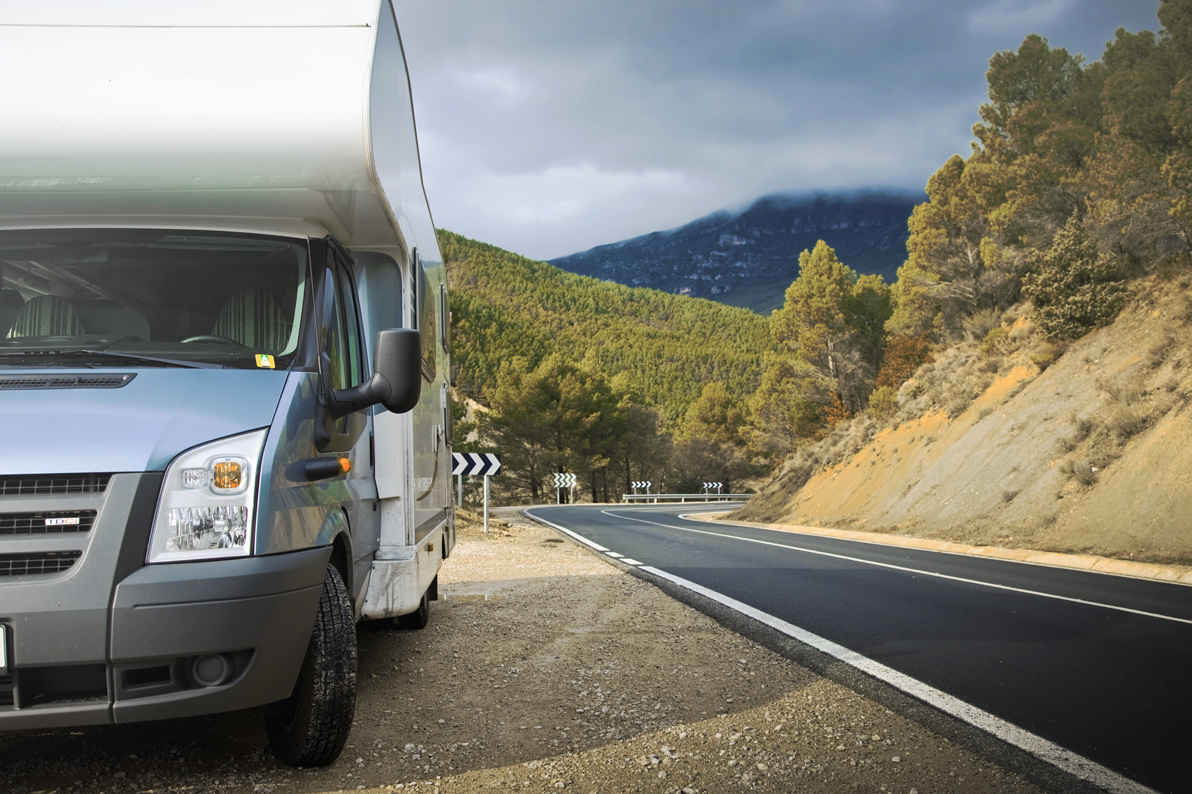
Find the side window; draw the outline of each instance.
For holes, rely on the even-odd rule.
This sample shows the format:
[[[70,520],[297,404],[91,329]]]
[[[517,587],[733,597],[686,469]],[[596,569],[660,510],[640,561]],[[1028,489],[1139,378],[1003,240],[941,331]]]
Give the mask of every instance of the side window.
[[[362,380],[361,351],[359,332],[359,321],[352,281],[345,267],[330,261],[327,276],[327,284],[333,294],[328,302],[330,314],[327,319],[326,351],[330,360],[330,376],[332,388],[340,389],[357,385]]]
[[[449,323],[450,315],[446,284],[440,284],[439,299],[439,314],[440,334],[442,346],[444,350],[449,349]]]
[[[349,360],[348,383],[353,386],[361,382],[364,376],[362,354],[361,325],[356,298],[356,290],[350,273],[346,265],[337,268],[338,293],[342,302],[343,333],[347,342],[347,352]]]
[[[433,381],[436,375],[437,358],[436,353],[436,337],[439,332],[436,307],[437,299],[428,295],[428,286],[425,269],[421,257],[415,248],[413,255],[412,268],[415,281],[414,289],[415,301],[416,325],[421,334],[422,358],[422,372],[425,380]]]
[[[422,363],[423,374],[427,381],[433,381],[436,374],[436,346],[438,330],[436,306],[437,300],[424,300],[423,305],[423,316],[421,325]]]

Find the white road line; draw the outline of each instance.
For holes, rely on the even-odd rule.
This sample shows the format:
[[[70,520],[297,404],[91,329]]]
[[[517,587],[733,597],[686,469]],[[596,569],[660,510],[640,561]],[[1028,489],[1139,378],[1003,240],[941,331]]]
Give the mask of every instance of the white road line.
[[[630,516],[618,515],[606,510],[601,512],[612,517],[649,524],[669,529],[787,549],[896,570],[1018,593],[1048,598],[1186,624],[1192,624],[1192,619],[1183,618],[1082,599],[950,575],[912,567],[881,562],[787,544],[742,537],[734,535],[660,523]]]
[[[1153,790],[1075,753],[906,675],[837,644],[755,608],[690,581],[650,566],[644,566],[640,569],[718,602],[839,660],[981,730],[986,732],[1078,778],[1089,782],[1113,794],[1156,794]]]
[[[827,639],[730,597],[657,568],[637,563],[642,570],[711,599],[845,663],[958,719],[992,735],[1078,778],[1089,782],[1112,794],[1158,794],[1154,790],[1101,765],[935,688]],[[602,511],[608,515],[667,528],[768,545],[917,573],[1115,609],[1121,608],[966,579],[792,546],[658,523]],[[535,515],[534,519],[551,526],[600,551],[608,551],[576,533]],[[1152,615],[1164,619],[1181,620],[1160,615]]]
[[[532,515],[528,509],[522,512],[534,520],[540,522],[558,530],[589,547],[599,552],[608,553],[608,549],[562,526],[547,520],[537,515]]]
[[[624,556],[615,552],[607,551],[606,555],[613,558],[620,559]]]
[[[622,557],[620,561],[627,564],[637,566],[641,566],[645,565],[641,562],[627,557]]]

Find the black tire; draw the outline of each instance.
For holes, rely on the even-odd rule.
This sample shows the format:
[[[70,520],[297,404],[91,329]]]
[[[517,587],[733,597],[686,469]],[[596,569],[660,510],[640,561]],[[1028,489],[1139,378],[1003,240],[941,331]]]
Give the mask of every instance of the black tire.
[[[335,567],[328,567],[314,628],[293,694],[266,715],[266,726],[272,751],[279,760],[293,767],[322,766],[332,763],[340,754],[347,740],[353,721],[356,691],[357,663],[356,635],[351,604],[341,577]]]
[[[437,575],[427,590],[423,593],[416,611],[396,618],[397,626],[402,629],[411,630],[420,630],[427,626],[429,618],[429,603],[432,598],[437,600]]]

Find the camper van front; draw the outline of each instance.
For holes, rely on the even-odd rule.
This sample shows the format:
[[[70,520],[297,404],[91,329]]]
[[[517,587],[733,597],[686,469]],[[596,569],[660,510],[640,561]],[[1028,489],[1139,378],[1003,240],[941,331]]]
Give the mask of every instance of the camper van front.
[[[6,117],[0,128],[0,711],[0,729],[131,721],[243,709],[263,704],[270,747],[283,763],[300,766],[332,763],[345,745],[355,709],[356,620],[386,620],[414,630],[427,624],[439,571],[455,540],[450,478],[446,271],[422,181],[408,72],[392,0],[167,3],[63,1],[0,4],[0,63],[14,78],[0,82]]]
[[[309,240],[239,234],[152,230],[67,229],[0,232],[0,412],[5,426],[0,461],[0,726],[27,727],[131,720],[239,708],[283,699],[290,693],[308,641],[331,549],[325,542],[331,527],[352,520],[339,505],[356,503],[349,472],[353,451],[319,456],[320,390],[360,378],[361,339],[332,301],[331,328],[313,329],[313,295],[334,288],[315,276]],[[302,467],[323,457],[334,464],[336,477],[316,475]],[[352,304],[350,288],[339,299]]]

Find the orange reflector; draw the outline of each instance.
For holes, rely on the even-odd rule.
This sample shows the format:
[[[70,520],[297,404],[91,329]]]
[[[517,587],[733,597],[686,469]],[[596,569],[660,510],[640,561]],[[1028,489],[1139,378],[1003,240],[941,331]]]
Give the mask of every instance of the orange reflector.
[[[221,461],[214,464],[213,469],[214,479],[213,483],[215,488],[226,490],[234,490],[240,487],[242,479],[242,469],[240,463],[235,461]]]
[[[351,461],[347,458],[339,458],[339,462],[340,466],[344,473],[350,472],[351,468]]]

